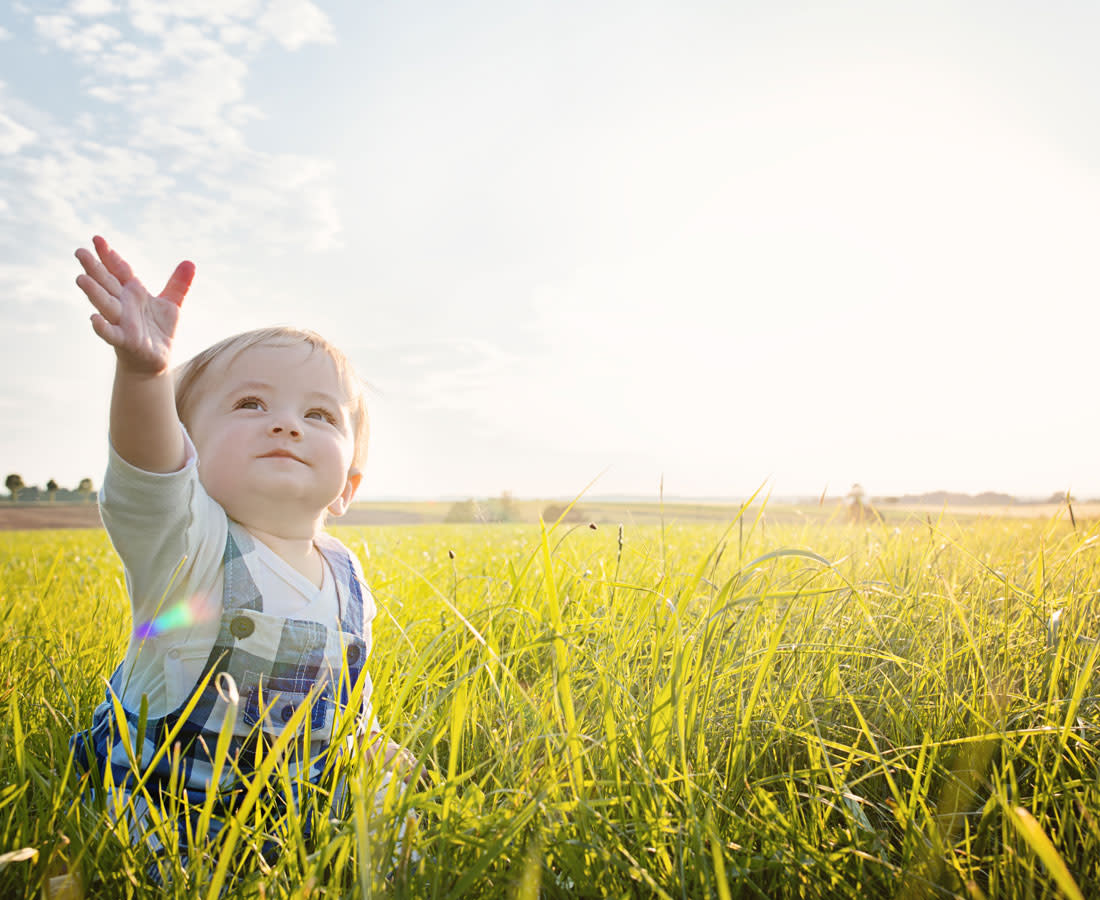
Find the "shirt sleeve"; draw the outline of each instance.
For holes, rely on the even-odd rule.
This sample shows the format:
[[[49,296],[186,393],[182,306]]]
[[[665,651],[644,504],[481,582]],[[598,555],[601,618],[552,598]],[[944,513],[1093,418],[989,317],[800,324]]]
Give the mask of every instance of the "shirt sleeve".
[[[110,539],[125,567],[126,581],[135,623],[153,622],[173,592],[173,586],[182,584],[191,572],[216,569],[224,552],[228,524],[224,511],[204,490],[199,479],[197,452],[182,425],[187,460],[179,471],[168,473],[152,473],[136,468],[124,460],[110,447],[107,468],[99,496],[101,516]],[[221,602],[219,598],[195,598],[195,602]]]

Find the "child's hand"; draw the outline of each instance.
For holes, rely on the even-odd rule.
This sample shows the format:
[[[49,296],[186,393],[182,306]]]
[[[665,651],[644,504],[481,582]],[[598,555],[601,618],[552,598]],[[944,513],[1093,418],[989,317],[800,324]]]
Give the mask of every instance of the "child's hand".
[[[385,741],[383,735],[379,733],[374,733],[365,745],[365,752],[369,760],[376,760],[381,759],[382,768],[391,770],[407,783],[414,773],[416,768],[416,760],[410,752],[393,741]]]
[[[136,373],[155,375],[165,372],[169,368],[171,346],[179,316],[180,307],[194,277],[195,265],[187,260],[179,264],[159,297],[153,297],[135,276],[127,263],[101,236],[92,239],[99,259],[83,247],[75,253],[86,274],[79,275],[76,282],[98,312],[91,317],[93,328],[99,337],[115,348],[119,366]]]

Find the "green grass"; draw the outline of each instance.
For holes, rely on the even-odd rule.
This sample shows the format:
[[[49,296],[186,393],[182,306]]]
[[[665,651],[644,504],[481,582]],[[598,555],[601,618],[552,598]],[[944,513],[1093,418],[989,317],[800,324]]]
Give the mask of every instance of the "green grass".
[[[1100,526],[1062,521],[911,522],[860,527],[836,523],[761,524],[750,516],[734,524],[558,528],[545,536],[533,526],[439,526],[333,529],[362,558],[379,606],[371,668],[382,725],[425,762],[426,779],[375,815],[371,810],[379,772],[354,765],[348,773],[355,797],[349,817],[330,823],[324,796],[316,798],[318,834],[306,840],[296,815],[280,813],[270,791],[177,872],[168,896],[268,897],[900,897],[1025,898],[1095,896],[1100,889],[1100,786],[1097,655],[1100,650]],[[0,534],[0,854],[0,897],[40,897],[48,879],[67,868],[89,897],[158,896],[143,880],[150,858],[92,805],[77,803],[67,738],[86,724],[126,643],[130,623],[121,570],[102,531]],[[419,819],[404,847],[420,861],[394,864],[395,836],[409,806]],[[262,840],[275,840],[281,852],[268,863],[256,851]]]

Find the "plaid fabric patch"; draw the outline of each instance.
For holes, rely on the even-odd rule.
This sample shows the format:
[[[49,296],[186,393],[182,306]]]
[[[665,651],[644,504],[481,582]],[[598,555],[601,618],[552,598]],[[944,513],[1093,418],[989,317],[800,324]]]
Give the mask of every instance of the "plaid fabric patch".
[[[359,680],[363,681],[363,718],[370,720],[371,681],[364,665],[371,648],[369,623],[376,612],[355,557],[338,540],[324,534],[317,544],[336,579],[340,608],[340,630],[330,629],[319,623],[267,615],[248,564],[256,542],[242,527],[230,522],[223,561],[224,575],[223,603],[218,634],[197,685],[205,685],[193,706],[194,692],[177,709],[160,718],[146,718],[121,700],[122,666],[112,675],[104,702],[95,710],[91,728],[72,737],[77,764],[104,777],[117,790],[128,791],[147,773],[146,789],[155,794],[173,779],[190,800],[200,802],[209,790],[231,791],[237,778],[232,766],[224,767],[219,785],[213,785],[212,755],[225,718],[234,719],[230,750],[241,773],[251,774],[257,742],[275,740],[303,703],[310,704],[308,735],[300,735],[291,773],[316,781],[332,748],[330,738],[337,712],[347,707],[350,693]],[[180,750],[156,755],[174,729],[178,729],[173,742]],[[236,686],[239,702],[232,704],[226,678]]]

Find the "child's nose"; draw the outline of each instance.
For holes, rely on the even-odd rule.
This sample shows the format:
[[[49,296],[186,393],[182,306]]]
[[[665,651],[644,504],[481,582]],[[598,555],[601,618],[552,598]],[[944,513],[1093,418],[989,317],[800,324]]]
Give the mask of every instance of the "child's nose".
[[[271,424],[271,433],[274,435],[287,434],[292,437],[296,438],[300,436],[300,429],[295,425],[277,421]]]

